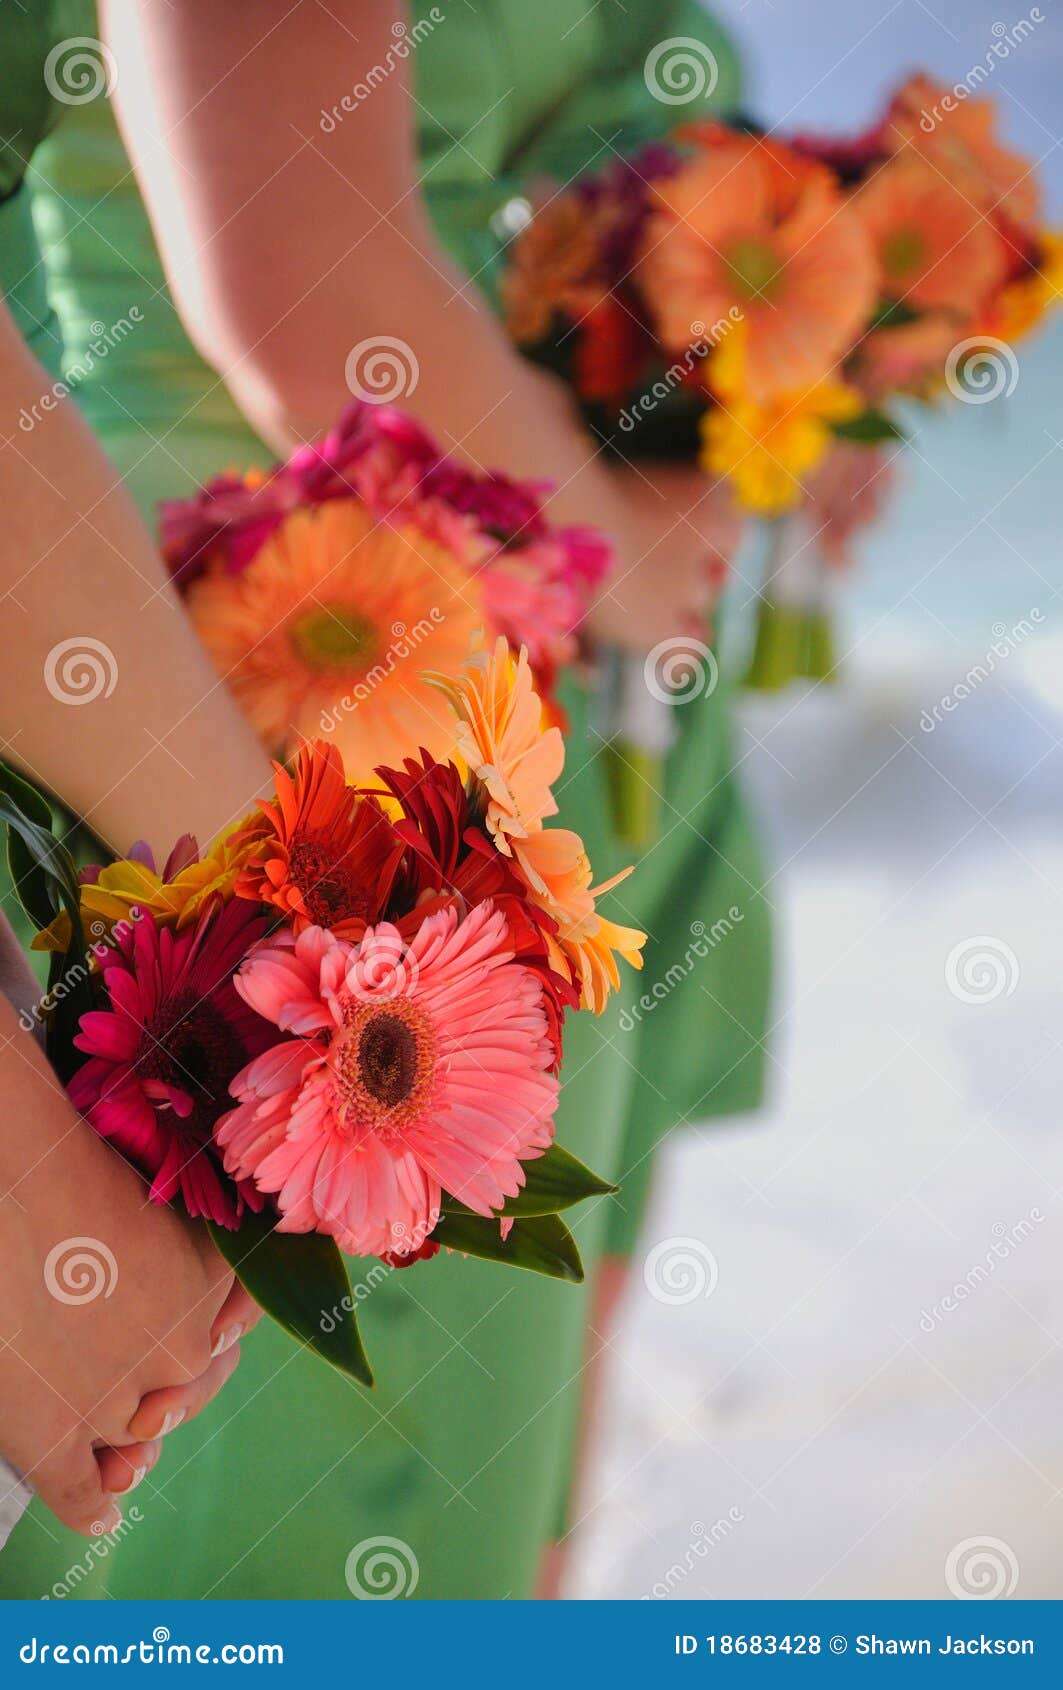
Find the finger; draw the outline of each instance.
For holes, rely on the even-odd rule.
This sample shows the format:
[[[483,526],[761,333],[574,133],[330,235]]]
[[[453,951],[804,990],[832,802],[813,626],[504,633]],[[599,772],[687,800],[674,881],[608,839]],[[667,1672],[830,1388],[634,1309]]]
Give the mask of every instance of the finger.
[[[40,1498],[62,1524],[83,1535],[97,1537],[115,1530],[121,1524],[122,1512],[114,1498],[105,1490],[95,1454],[86,1436],[75,1441],[71,1440],[52,1453],[32,1471],[31,1480]]]
[[[223,1305],[216,1316],[211,1333],[211,1357],[220,1357],[256,1325],[261,1315],[261,1310],[238,1280],[234,1280],[232,1287]]]
[[[105,1447],[96,1451],[96,1457],[104,1490],[116,1496],[123,1496],[134,1490],[159,1460],[162,1450],[161,1442],[156,1439],[117,1447]]]
[[[196,1416],[218,1393],[235,1370],[240,1358],[240,1346],[233,1346],[211,1363],[201,1377],[189,1385],[167,1387],[146,1394],[129,1423],[128,1431],[131,1439],[153,1439],[162,1437]]]

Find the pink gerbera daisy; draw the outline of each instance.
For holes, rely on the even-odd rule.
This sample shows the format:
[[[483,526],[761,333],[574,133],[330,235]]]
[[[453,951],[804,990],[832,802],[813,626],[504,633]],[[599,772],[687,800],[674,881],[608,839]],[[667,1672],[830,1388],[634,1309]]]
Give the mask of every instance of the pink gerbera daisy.
[[[165,1203],[180,1195],[189,1213],[235,1228],[245,1200],[258,1209],[262,1205],[251,1185],[235,1191],[218,1164],[211,1131],[228,1102],[233,1076],[277,1039],[276,1026],[257,1015],[232,987],[232,972],[265,931],[266,922],[251,905],[238,900],[212,905],[193,927],[178,934],[158,926],[147,912],[115,929],[114,946],[97,959],[111,1002],[111,1010],[86,1012],[73,1042],[90,1056],[71,1081],[70,1098],[97,1131],[151,1177],[151,1200]]]
[[[540,979],[514,959],[504,915],[486,900],[460,921],[453,906],[427,917],[408,946],[392,925],[381,922],[356,945],[318,927],[261,944],[237,976],[237,988],[252,1008],[292,1037],[249,1064],[231,1085],[240,1104],[219,1123],[216,1134],[229,1173],[277,1196],[281,1230],[330,1233],[349,1254],[411,1254],[422,1246],[438,1220],[443,1191],[487,1217],[524,1184],[521,1162],[539,1155],[551,1142],[559,1082],[548,1071],[554,1059]]]

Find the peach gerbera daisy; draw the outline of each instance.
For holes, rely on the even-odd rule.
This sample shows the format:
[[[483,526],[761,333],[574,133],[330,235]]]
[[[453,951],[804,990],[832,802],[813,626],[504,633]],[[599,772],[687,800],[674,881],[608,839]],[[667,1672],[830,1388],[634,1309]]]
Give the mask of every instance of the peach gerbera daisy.
[[[458,752],[484,793],[484,825],[502,854],[512,855],[512,840],[526,837],[541,828],[544,819],[558,812],[551,788],[564,766],[564,745],[559,727],[544,727],[543,705],[536,693],[525,647],[513,662],[506,639],[499,637],[492,652],[480,651],[470,658],[459,678],[431,677],[447,696],[459,718],[451,733]]]
[[[580,1007],[601,1015],[611,991],[620,985],[616,953],[636,968],[641,968],[646,933],[614,923],[598,913],[596,901],[627,877],[629,868],[598,888],[592,888],[591,864],[581,837],[568,829],[546,828],[514,842],[514,856],[533,903],[556,923],[556,932],[546,932],[548,956],[553,968],[571,977],[580,994]]]
[[[411,746],[423,746],[436,756],[448,754],[453,724],[444,699],[420,677],[425,668],[457,674],[482,617],[478,590],[455,556],[416,530],[374,521],[359,500],[335,499],[288,515],[239,576],[213,570],[189,589],[189,612],[216,665],[270,751],[287,751],[304,739],[327,732],[341,751],[351,780],[367,780],[375,766],[400,762]]]
[[[1021,230],[1030,230],[1038,220],[1040,195],[1031,160],[1001,145],[996,136],[996,107],[988,98],[961,98],[922,73],[910,78],[893,97],[884,126],[885,137],[900,151],[913,149],[982,211],[1001,214]]]
[[[881,167],[854,198],[853,207],[872,244],[881,270],[883,296],[926,310],[952,310],[966,317],[974,313],[1001,282],[1005,269],[1005,252],[997,233],[960,191],[916,156],[903,156]]]
[[[383,923],[352,945],[317,927],[262,943],[235,977],[237,992],[263,1018],[291,1036],[238,1073],[230,1088],[239,1103],[215,1129],[228,1172],[277,1197],[281,1231],[329,1233],[351,1254],[414,1254],[438,1222],[444,1190],[483,1217],[494,1213],[525,1183],[521,1162],[539,1156],[551,1143],[558,1088],[541,982],[534,971],[514,961],[506,917],[487,900],[461,920],[453,907],[428,916],[407,946],[396,928]]]
[[[279,909],[297,934],[312,925],[327,927],[339,937],[355,940],[385,911],[404,845],[374,798],[359,796],[347,782],[338,748],[319,741],[305,745],[298,754],[292,775],[275,763],[276,801],[259,800],[260,814],[248,823],[243,847],[246,863],[236,881],[236,895]]]
[[[780,168],[779,150],[749,140],[700,152],[674,176],[656,185],[657,210],[649,220],[640,277],[663,343],[675,351],[686,347],[709,326],[738,313],[747,330],[746,377],[750,396],[760,402],[780,392],[803,389],[822,379],[853,342],[872,310],[876,295],[875,263],[866,234],[825,173],[795,157],[789,175]]]

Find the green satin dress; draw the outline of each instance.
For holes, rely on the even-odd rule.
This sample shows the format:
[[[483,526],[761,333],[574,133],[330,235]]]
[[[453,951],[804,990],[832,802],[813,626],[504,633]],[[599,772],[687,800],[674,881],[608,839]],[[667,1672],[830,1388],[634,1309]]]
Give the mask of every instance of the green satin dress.
[[[178,1432],[127,1510],[135,1522],[121,1543],[95,1555],[34,1506],[0,1557],[0,1595],[43,1596],[77,1563],[91,1568],[63,1589],[80,1596],[348,1598],[359,1585],[357,1548],[372,1539],[406,1569],[398,1584],[419,1598],[503,1598],[529,1595],[540,1548],[563,1520],[584,1356],[586,1290],[455,1257],[382,1276],[377,1263],[350,1262],[360,1318],[381,1384],[368,1394],[307,1357],[265,1321],[249,1341],[233,1383],[194,1424]],[[644,975],[626,974],[621,993],[601,1020],[582,1014],[569,1022],[558,1137],[587,1162],[625,1182],[622,1197],[585,1205],[573,1222],[587,1265],[632,1241],[654,1142],[676,1122],[745,1107],[757,1098],[768,972],[767,934],[756,853],[729,769],[724,692],[685,711],[666,777],[666,832],[611,907],[651,932]],[[197,357],[178,322],[113,119],[103,99],[72,107],[35,155],[31,187],[40,258],[25,215],[13,215],[5,278],[33,277],[34,301],[20,319],[39,348],[49,335],[43,286],[62,323],[68,366],[81,370],[76,397],[150,520],[157,500],[189,491],[217,469],[269,460],[214,375]],[[725,44],[694,3],[587,8],[581,0],[491,0],[458,8],[416,48],[428,198],[441,238],[462,264],[489,279],[500,255],[497,212],[534,174],[571,173],[594,158],[606,133],[622,146],[667,127],[675,113],[648,97],[642,69],[648,47],[667,35],[697,35],[711,42],[721,68],[716,102],[735,97],[734,63]],[[592,702],[573,684],[565,697],[572,719],[563,820],[583,833],[602,878],[618,867]],[[709,927],[734,904],[744,913],[733,934],[639,1020],[630,1007],[690,949],[692,922]],[[46,109],[27,123],[28,53],[0,59],[0,129],[41,138],[50,124]],[[136,306],[141,320],[115,341],[112,328]],[[86,11],[65,34],[96,34]],[[106,351],[86,360],[86,346],[110,340]]]

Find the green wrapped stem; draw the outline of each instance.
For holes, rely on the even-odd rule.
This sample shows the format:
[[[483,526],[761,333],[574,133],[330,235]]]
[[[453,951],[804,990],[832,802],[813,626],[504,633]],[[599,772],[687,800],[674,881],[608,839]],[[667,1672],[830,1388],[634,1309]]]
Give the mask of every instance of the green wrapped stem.
[[[638,748],[628,741],[618,738],[608,743],[603,753],[614,830],[618,838],[627,848],[641,851],[653,844],[660,834],[661,791],[664,775],[664,763],[661,757]]]
[[[805,614],[799,607],[780,604],[765,598],[759,602],[754,647],[743,685],[753,690],[778,691],[785,689],[801,672]]]
[[[817,682],[835,683],[839,677],[836,659],[833,619],[827,610],[820,608],[804,612],[802,637],[798,673],[804,678]]]

